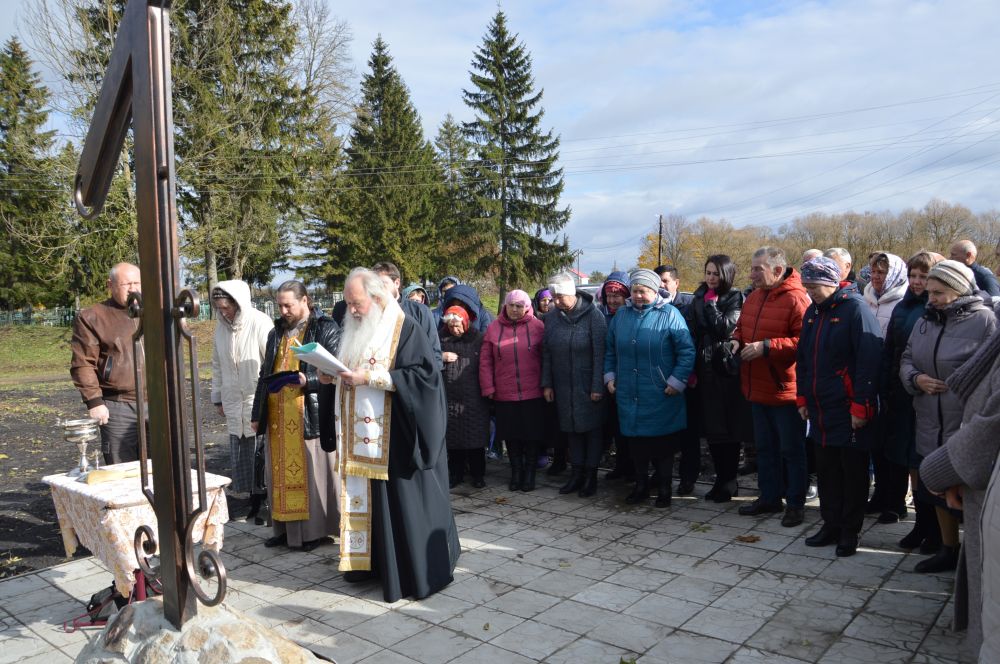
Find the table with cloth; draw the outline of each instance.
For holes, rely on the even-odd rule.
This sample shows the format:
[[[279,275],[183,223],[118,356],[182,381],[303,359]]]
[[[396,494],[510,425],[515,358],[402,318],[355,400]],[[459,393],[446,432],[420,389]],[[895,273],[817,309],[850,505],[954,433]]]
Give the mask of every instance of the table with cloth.
[[[135,582],[134,574],[138,566],[133,543],[136,531],[142,525],[151,526],[158,537],[157,520],[152,506],[142,492],[137,461],[106,466],[102,470],[124,472],[128,477],[90,484],[62,473],[43,477],[43,481],[50,486],[66,554],[71,557],[81,543],[107,566],[114,576],[116,589],[125,597],[129,596]],[[195,540],[218,552],[222,548],[224,526],[229,517],[224,487],[231,483],[228,477],[206,473],[207,510],[198,517],[193,531]],[[192,470],[192,486],[197,488],[197,474]],[[194,491],[192,505],[198,507],[198,493]]]

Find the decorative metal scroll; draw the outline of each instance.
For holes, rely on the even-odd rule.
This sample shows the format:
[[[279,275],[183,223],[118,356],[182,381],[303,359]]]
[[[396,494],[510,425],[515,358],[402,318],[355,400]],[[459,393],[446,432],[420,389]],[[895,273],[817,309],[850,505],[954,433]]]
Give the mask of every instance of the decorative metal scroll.
[[[133,132],[139,253],[142,295],[129,296],[128,311],[140,321],[132,343],[137,359],[144,350],[143,362],[136,361],[136,393],[148,396],[148,414],[141,398],[137,400],[141,487],[157,514],[158,532],[145,525],[137,530],[133,543],[141,572],[159,580],[163,590],[165,616],[177,629],[196,612],[195,597],[208,606],[221,603],[226,591],[226,573],[218,553],[206,549],[194,555],[193,524],[208,506],[198,407],[198,377],[195,345],[185,320],[198,314],[199,302],[193,290],[180,290],[173,143],[169,24],[170,0],[129,0],[123,15],[76,174],[74,200],[80,214],[89,219],[102,210],[131,123]],[[189,423],[184,408],[185,380],[184,349],[187,345],[188,367],[194,417]],[[189,426],[193,432],[196,487],[192,486],[191,455],[186,433]],[[210,595],[201,588],[198,579],[215,579],[216,592]],[[192,491],[197,489],[198,506],[192,506]],[[149,477],[147,461],[152,460],[153,476]],[[159,563],[150,563],[158,550]]]

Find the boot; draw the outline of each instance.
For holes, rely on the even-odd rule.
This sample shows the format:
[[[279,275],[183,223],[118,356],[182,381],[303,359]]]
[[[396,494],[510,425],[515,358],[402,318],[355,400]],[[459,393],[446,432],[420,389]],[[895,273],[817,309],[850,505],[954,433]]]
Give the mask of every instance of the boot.
[[[552,462],[546,472],[547,476],[552,476],[560,474],[567,468],[566,455],[566,447],[554,449],[553,453]]]
[[[260,511],[261,506],[263,502],[264,495],[258,493],[256,494],[251,492],[250,499],[250,506],[249,511],[246,517],[246,521],[249,522],[257,517]]]
[[[625,504],[635,504],[646,501],[650,497],[649,488],[649,477],[644,473],[637,473],[635,486],[632,491],[625,499]]]
[[[523,476],[521,484],[521,491],[528,492],[535,490],[536,475],[537,469],[537,447],[535,443],[529,443],[524,445],[523,460]]]
[[[658,480],[658,495],[655,502],[655,506],[659,508],[669,507],[671,504],[671,473],[665,469],[670,467],[666,465],[661,471]]]
[[[739,495],[739,488],[736,480],[732,480],[713,487],[711,498],[707,494],[705,499],[709,499],[716,503],[723,503],[731,501],[733,497]]]
[[[584,485],[584,476],[581,468],[574,465],[571,469],[571,475],[567,483],[559,489],[559,493],[564,495],[578,491]]]
[[[954,570],[957,568],[959,556],[960,546],[953,546],[942,545],[939,551],[932,557],[922,560],[915,566],[914,571],[918,573],[937,573]]]
[[[511,468],[511,477],[509,485],[509,490],[514,491],[520,490],[523,481],[524,467],[523,465],[524,461],[520,445],[508,443],[508,452]]]
[[[933,507],[921,501],[915,501],[914,509],[915,513],[915,519],[914,524],[910,532],[899,541],[899,547],[905,549],[911,550],[921,546],[931,533],[929,531],[927,526],[928,520],[928,510],[933,511]],[[933,525],[935,531],[939,532],[935,519]]]
[[[597,474],[598,472],[596,468],[587,468],[584,474],[585,480],[578,494],[581,497],[589,497],[594,495],[597,490]]]

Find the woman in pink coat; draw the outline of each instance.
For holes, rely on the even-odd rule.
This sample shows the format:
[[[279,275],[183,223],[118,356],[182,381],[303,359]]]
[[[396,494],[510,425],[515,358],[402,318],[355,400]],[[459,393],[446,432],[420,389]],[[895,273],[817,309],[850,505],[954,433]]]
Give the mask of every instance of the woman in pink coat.
[[[544,324],[535,317],[529,295],[521,290],[513,290],[507,295],[503,309],[497,319],[490,324],[486,331],[480,356],[480,384],[483,396],[492,399],[495,404],[497,439],[506,441],[511,467],[510,490],[534,491],[538,449],[544,429],[542,425],[545,414],[541,385],[542,346],[544,333]]]

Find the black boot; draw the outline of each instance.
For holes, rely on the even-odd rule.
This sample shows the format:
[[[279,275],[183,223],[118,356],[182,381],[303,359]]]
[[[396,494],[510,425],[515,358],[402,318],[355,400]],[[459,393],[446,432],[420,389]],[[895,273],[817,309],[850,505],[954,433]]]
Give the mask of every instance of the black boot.
[[[636,484],[632,491],[625,499],[625,504],[634,504],[646,501],[650,497],[649,488],[649,477],[644,473],[638,473],[636,476]]]
[[[511,477],[509,485],[509,490],[514,491],[520,490],[523,480],[524,469],[523,464],[524,461],[520,444],[514,444],[508,443],[508,454],[511,467]]]
[[[523,465],[524,469],[523,478],[521,485],[521,491],[528,492],[535,490],[536,475],[537,469],[537,445],[534,443],[527,443],[524,445],[523,460]]]
[[[598,472],[596,468],[587,468],[584,473],[585,480],[578,494],[581,497],[589,497],[594,495],[597,490],[597,474]]]
[[[552,462],[546,472],[547,476],[553,476],[561,473],[567,468],[566,453],[567,451],[565,447],[553,449]]]
[[[900,548],[911,550],[921,546],[931,533],[928,531],[928,521],[932,521],[931,524],[939,536],[939,529],[936,523],[936,519],[929,519],[928,511],[933,512],[933,506],[921,501],[915,501],[914,505],[915,517],[915,522],[910,532],[899,541]]]
[[[564,495],[578,491],[584,485],[584,477],[582,469],[579,467],[574,465],[571,469],[571,475],[567,483],[559,489],[559,493]]]
[[[942,544],[939,551],[932,557],[922,560],[915,566],[914,571],[918,573],[937,573],[954,570],[957,568],[960,546],[953,547]]]
[[[249,522],[257,517],[260,511],[264,496],[263,494],[256,494],[251,492],[250,499],[250,504],[249,511],[246,517],[246,521]]]
[[[671,504],[671,492],[672,486],[670,466],[666,464],[661,464],[660,473],[658,479],[658,495],[655,502],[655,506],[659,508],[669,507]]]

